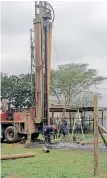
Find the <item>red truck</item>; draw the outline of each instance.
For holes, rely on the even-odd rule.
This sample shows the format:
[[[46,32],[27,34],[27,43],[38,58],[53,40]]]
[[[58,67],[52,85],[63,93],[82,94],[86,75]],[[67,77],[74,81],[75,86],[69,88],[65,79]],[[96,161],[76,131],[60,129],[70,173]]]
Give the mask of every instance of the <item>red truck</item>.
[[[24,137],[27,139],[27,135],[31,135],[31,140],[34,141],[35,141],[38,136],[39,136],[39,132],[42,128],[39,127],[41,126],[40,124],[36,124],[35,121],[36,120],[35,117],[35,109],[31,109],[29,110],[25,110],[22,112],[14,112],[12,117],[12,115],[9,114],[11,113],[5,112],[1,112],[1,121],[0,119],[1,125],[1,139],[2,141],[6,139],[7,141],[11,143],[16,142],[20,140]]]

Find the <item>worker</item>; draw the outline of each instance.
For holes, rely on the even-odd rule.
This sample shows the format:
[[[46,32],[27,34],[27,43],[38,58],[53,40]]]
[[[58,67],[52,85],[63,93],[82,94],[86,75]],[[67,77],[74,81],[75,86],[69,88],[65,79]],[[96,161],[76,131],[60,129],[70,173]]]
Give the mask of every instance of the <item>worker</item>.
[[[67,122],[65,118],[62,120],[62,121],[60,129],[63,135],[63,137],[64,139],[67,134]]]
[[[57,129],[56,128],[54,125],[51,125],[47,126],[47,125],[43,127],[44,137],[45,135],[45,141],[48,141],[49,144],[51,141],[51,136],[52,132],[56,132]]]

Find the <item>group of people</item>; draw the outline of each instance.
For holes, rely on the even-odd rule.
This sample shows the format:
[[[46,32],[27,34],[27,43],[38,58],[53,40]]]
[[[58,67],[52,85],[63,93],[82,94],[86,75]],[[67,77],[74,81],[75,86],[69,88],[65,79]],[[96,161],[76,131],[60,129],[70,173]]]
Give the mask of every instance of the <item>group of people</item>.
[[[45,138],[45,141],[50,142],[51,142],[51,137],[53,136],[55,140],[55,137],[60,137],[62,134],[64,139],[67,134],[67,123],[66,119],[62,119],[61,123],[60,121],[58,125],[59,126],[52,125],[54,124],[47,126],[49,125],[44,126],[43,129],[44,134]]]

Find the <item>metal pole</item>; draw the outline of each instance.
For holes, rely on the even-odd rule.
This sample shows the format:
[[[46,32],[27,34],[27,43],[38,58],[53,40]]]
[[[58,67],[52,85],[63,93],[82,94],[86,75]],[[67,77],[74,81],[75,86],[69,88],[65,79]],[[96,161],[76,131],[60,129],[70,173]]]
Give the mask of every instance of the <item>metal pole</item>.
[[[50,88],[50,71],[51,65],[50,67],[51,57],[51,43],[52,33],[52,29],[49,25],[47,28],[48,28],[47,33],[47,115],[48,125],[50,125],[50,119],[49,108],[50,106],[49,107],[49,102]]]
[[[32,50],[32,30],[30,28],[30,41],[31,45],[30,43],[31,47],[31,97],[32,95],[32,91],[33,93],[32,86],[32,69],[33,65],[32,67],[33,63],[32,52],[33,48]]]
[[[94,176],[98,174],[98,96],[96,95],[94,95]]]
[[[38,13],[38,9],[37,6],[38,4],[36,0],[35,3],[35,18]]]
[[[43,66],[42,67],[42,113],[43,125],[44,123],[44,49],[45,51],[44,44],[45,39],[44,36],[44,21],[42,17],[41,18],[41,25],[42,23],[41,28],[41,36],[42,34],[41,43],[41,54]],[[43,1],[39,2],[40,7],[39,8],[39,14],[41,14],[41,16],[44,12],[44,8],[42,7],[44,7],[44,3],[42,2]]]
[[[35,19],[33,20],[34,26],[34,31],[35,47],[35,65],[36,63],[35,68],[35,73],[36,77],[35,75],[36,89],[36,97],[35,95],[36,99],[36,123],[40,123],[42,119],[42,56],[41,51],[42,47],[41,44],[42,46],[41,41],[42,41],[41,37],[42,39],[41,32],[41,21],[40,14],[37,14]],[[37,11],[36,7],[35,6],[35,11]]]

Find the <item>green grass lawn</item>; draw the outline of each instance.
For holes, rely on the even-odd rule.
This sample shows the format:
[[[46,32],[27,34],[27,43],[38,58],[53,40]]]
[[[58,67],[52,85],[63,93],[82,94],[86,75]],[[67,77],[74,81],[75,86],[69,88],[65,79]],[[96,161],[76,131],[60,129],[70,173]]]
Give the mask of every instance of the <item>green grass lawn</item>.
[[[35,157],[12,160],[5,160],[1,162],[1,169],[2,173],[1,174],[2,178],[10,177],[13,178],[17,178],[17,176],[21,178],[93,178],[93,154],[92,152],[80,151],[59,151],[51,150],[50,153],[45,153],[40,149],[36,149],[24,148],[24,145],[16,144],[2,144],[1,147],[2,155],[6,155],[25,153],[35,153]],[[107,153],[100,153],[99,158],[99,175],[95,177],[97,178],[107,178]]]

